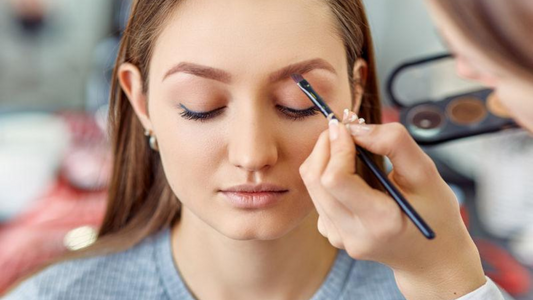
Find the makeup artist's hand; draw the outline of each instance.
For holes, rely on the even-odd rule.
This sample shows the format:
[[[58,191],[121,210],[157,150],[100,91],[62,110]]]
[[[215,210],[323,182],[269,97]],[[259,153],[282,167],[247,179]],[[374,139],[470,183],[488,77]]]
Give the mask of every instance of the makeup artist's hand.
[[[300,168],[300,172],[319,214],[318,229],[335,247],[345,249],[350,256],[356,259],[371,260],[386,264],[393,269],[398,286],[407,299],[456,299],[482,286],[486,281],[481,265],[479,254],[462,221],[456,196],[440,176],[432,160],[419,148],[402,125],[396,123],[379,125],[351,125],[350,131],[342,124],[330,125],[330,129],[321,134],[312,153]],[[437,234],[435,240],[427,240],[404,214],[394,200],[385,193],[371,187],[356,173],[356,152],[354,141],[371,152],[388,157],[395,168],[388,177]]]

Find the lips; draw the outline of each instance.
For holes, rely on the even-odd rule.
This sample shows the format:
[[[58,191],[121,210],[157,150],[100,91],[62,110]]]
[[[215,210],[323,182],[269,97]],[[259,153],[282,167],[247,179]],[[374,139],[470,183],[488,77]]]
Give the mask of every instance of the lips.
[[[222,192],[245,193],[254,193],[275,192],[285,192],[289,190],[278,185],[267,183],[262,183],[260,184],[247,184],[239,185],[228,188],[222,190]]]
[[[288,191],[288,190],[278,185],[262,183],[264,184],[248,184],[235,186],[222,190],[221,191],[227,201],[234,207],[244,209],[260,209],[272,206],[279,202]]]

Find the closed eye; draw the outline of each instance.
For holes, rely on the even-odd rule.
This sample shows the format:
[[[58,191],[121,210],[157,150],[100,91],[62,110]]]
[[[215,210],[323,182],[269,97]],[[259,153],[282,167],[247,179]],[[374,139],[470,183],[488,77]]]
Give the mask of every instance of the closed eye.
[[[209,120],[214,118],[223,113],[225,107],[218,108],[214,110],[206,112],[196,112],[188,109],[182,104],[180,106],[183,110],[180,114],[183,118],[196,121],[205,122]],[[319,109],[315,106],[303,110],[299,110],[279,105],[275,107],[287,118],[291,120],[301,120],[308,117],[313,116],[319,113]]]
[[[298,120],[303,119],[307,117],[313,116],[320,112],[318,108],[315,106],[313,106],[307,109],[302,110],[298,110],[283,106],[277,105],[278,110],[288,117],[293,120]]]
[[[204,122],[217,116],[220,115],[225,107],[218,108],[214,110],[206,112],[198,112],[192,111],[188,109],[182,104],[180,104],[180,106],[183,110],[180,114],[183,118],[197,121]]]

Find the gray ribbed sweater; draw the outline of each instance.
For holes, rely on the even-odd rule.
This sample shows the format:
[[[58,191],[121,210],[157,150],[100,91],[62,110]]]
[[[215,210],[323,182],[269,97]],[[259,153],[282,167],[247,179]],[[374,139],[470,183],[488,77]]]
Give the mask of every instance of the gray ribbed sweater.
[[[117,299],[122,300],[143,299],[185,299],[189,300],[194,299],[184,283],[173,261],[171,250],[170,229],[165,230],[148,238],[138,245],[126,251],[109,255],[64,262],[50,267],[21,284],[14,292],[7,296],[5,300],[23,299],[40,300],[98,300]],[[348,256],[345,251],[339,250],[333,266],[322,285],[313,296],[311,300],[350,299],[383,300],[404,299],[397,287],[392,271],[387,267],[379,263],[355,260]]]

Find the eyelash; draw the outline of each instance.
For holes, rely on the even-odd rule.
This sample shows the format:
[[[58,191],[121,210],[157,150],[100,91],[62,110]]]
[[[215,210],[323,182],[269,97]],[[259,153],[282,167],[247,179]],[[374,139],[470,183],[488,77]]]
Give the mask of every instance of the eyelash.
[[[223,112],[224,107],[208,112],[194,112],[189,110],[182,105],[180,105],[183,110],[180,114],[183,118],[196,121],[205,122],[217,116]],[[319,109],[315,106],[307,109],[302,110],[298,110],[278,105],[277,106],[278,110],[284,114],[288,118],[295,121],[299,120],[315,115],[319,113]]]

